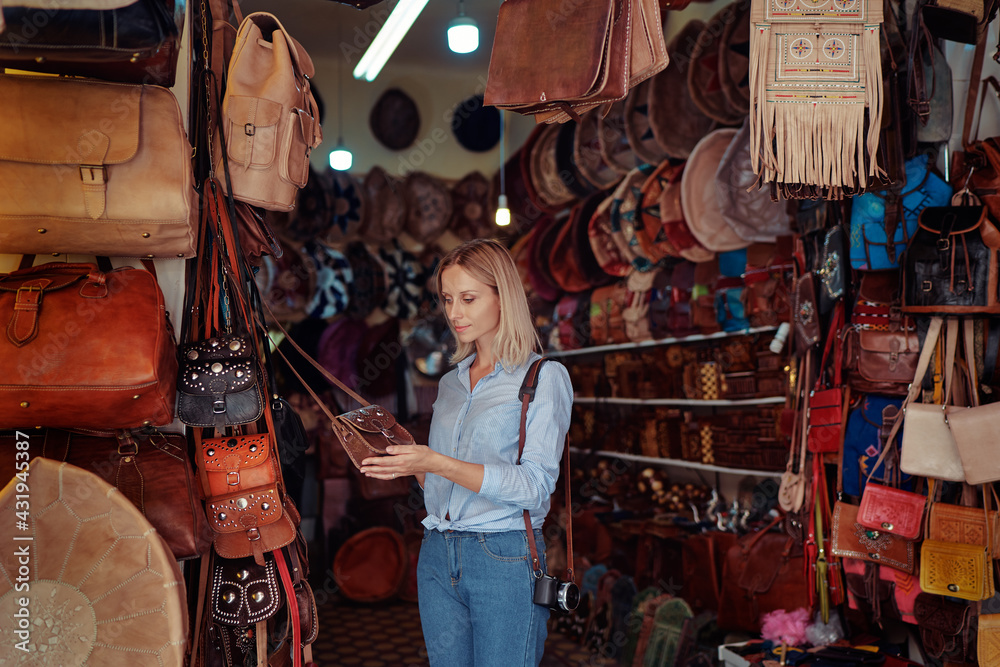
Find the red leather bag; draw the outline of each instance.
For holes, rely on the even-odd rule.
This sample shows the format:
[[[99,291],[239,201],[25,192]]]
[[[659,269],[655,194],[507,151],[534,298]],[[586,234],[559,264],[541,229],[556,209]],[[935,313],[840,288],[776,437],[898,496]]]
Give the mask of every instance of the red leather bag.
[[[858,509],[857,523],[864,527],[879,531],[884,531],[908,540],[916,540],[921,536],[926,498],[919,494],[892,487],[885,486],[869,481],[865,487],[860,505]]]
[[[155,276],[148,271],[127,267],[105,271],[95,264],[55,262],[0,275],[0,319],[6,334],[0,341],[0,365],[6,377],[0,387],[0,429],[44,427],[107,431],[148,425],[161,426],[173,421],[177,364],[174,337]]]

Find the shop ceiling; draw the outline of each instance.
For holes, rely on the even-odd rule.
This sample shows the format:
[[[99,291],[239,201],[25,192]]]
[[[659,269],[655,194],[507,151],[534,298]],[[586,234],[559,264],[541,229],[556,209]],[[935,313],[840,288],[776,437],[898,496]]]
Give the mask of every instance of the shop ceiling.
[[[302,43],[313,59],[345,59],[345,72],[352,69],[395,5],[397,0],[387,0],[363,11],[331,0],[243,0],[239,3],[245,14],[251,11],[268,11],[275,14],[292,36]],[[500,0],[464,0],[464,12],[478,23],[480,30],[480,46],[475,53],[461,55],[450,52],[447,46],[446,31],[449,23],[459,12],[459,0],[430,0],[391,58],[389,64],[403,64],[445,73],[449,71],[456,73],[481,72],[485,75],[488,67]]]

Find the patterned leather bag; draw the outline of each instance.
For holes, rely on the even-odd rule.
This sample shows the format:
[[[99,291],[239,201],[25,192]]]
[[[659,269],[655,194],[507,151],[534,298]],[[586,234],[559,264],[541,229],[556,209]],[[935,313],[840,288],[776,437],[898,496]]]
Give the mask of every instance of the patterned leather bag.
[[[920,631],[921,641],[925,651],[934,658],[960,663],[975,660],[976,654],[978,620],[975,608],[972,604],[957,602],[938,595],[922,592],[917,596],[914,611]],[[991,663],[979,663],[985,665]]]

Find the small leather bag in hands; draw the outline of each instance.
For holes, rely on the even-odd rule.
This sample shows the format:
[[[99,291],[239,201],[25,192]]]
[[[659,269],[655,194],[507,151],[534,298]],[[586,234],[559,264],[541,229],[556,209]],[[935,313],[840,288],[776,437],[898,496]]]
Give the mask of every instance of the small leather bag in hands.
[[[294,208],[298,192],[308,181],[310,152],[321,144],[322,138],[317,104],[310,87],[310,80],[315,74],[313,63],[303,47],[289,34],[274,15],[264,12],[255,12],[245,17],[240,25],[229,66],[220,128],[224,137],[232,194],[238,200],[270,210],[289,211]],[[216,157],[216,173],[223,173],[221,152]]]
[[[162,295],[154,275],[146,270],[127,267],[104,270],[96,264],[55,262],[0,275],[0,322],[4,322],[5,334],[0,340],[0,366],[6,374],[0,389],[0,429],[36,427],[106,430],[170,424],[174,415],[177,364],[175,342]]]
[[[1,75],[0,80],[0,126],[8,129],[0,135],[0,182],[6,183],[0,202],[0,245],[6,253],[40,254],[59,253],[150,258],[191,258],[195,252],[198,213],[191,161],[192,149],[186,136],[178,104],[171,91],[155,86],[129,85],[68,78]]]
[[[329,381],[363,406],[340,415],[334,415],[323,401],[302,377],[281,351],[277,349],[278,353],[286,362],[292,372],[299,380],[322,411],[331,420],[331,430],[357,469],[361,469],[361,463],[365,458],[387,455],[386,448],[391,445],[416,445],[413,437],[388,410],[378,405],[371,404],[341,381],[305,352],[288,334],[281,325],[275,323],[285,335],[287,340],[299,354]]]

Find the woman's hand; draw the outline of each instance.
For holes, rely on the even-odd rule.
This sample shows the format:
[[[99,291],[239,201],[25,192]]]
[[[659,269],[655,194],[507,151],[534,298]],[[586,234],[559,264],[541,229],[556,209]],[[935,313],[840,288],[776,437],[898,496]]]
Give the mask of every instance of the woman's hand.
[[[418,475],[418,479],[422,479],[424,473],[432,472],[435,457],[440,456],[425,445],[390,445],[385,449],[389,456],[370,457],[363,460],[360,471],[367,476],[378,479],[387,480],[409,475]]]

